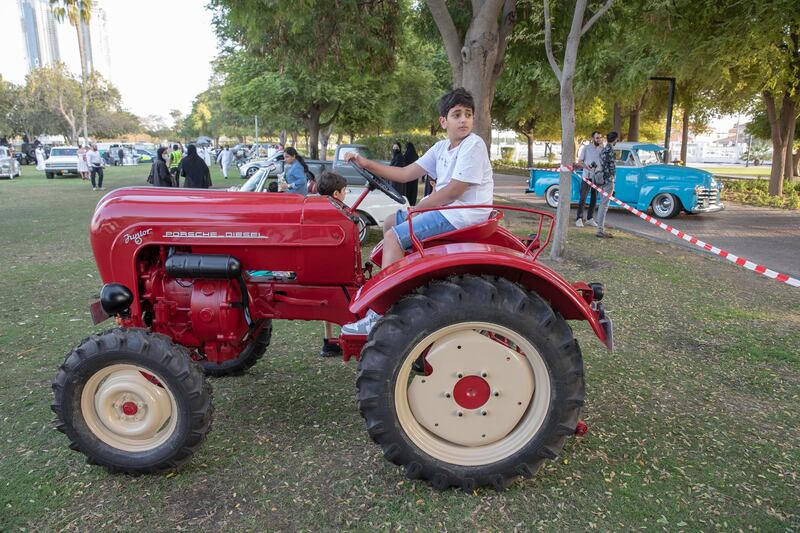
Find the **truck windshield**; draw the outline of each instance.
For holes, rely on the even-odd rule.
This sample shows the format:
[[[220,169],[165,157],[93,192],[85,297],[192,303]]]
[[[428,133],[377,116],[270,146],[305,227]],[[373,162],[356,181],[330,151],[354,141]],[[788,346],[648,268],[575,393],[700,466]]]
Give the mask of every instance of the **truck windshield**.
[[[373,159],[368,148],[364,147],[358,147],[352,146],[350,147],[343,147],[339,149],[338,156],[338,160],[343,161],[346,154],[352,152],[356,152],[361,155],[369,159]]]
[[[50,156],[77,156],[77,148],[53,148],[50,153]]]
[[[658,164],[663,162],[663,152],[659,151],[639,150],[639,158],[642,165]]]

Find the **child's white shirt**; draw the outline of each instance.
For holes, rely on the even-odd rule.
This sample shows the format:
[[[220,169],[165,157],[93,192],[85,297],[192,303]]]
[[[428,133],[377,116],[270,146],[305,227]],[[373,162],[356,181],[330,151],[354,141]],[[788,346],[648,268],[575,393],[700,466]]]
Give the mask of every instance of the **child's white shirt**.
[[[446,187],[453,178],[470,186],[463,195],[448,205],[452,206],[465,205],[491,205],[493,201],[493,173],[486,146],[482,138],[475,133],[471,133],[455,148],[449,149],[450,141],[446,139],[438,142],[416,161],[436,182],[436,191]],[[492,209],[450,209],[439,211],[455,228],[460,229],[486,220]]]

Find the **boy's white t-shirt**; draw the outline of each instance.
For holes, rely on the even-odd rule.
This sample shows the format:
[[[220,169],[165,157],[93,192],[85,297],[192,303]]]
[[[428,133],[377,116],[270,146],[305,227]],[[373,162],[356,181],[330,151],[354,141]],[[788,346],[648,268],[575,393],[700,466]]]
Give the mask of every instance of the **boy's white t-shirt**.
[[[455,149],[447,150],[451,142],[447,139],[438,142],[415,162],[429,175],[436,180],[436,191],[445,187],[454,179],[469,184],[467,191],[459,198],[452,202],[449,206],[493,204],[493,173],[486,146],[482,138],[474,133],[470,133]],[[449,209],[439,211],[457,230],[462,228],[485,221],[491,213],[491,209]]]

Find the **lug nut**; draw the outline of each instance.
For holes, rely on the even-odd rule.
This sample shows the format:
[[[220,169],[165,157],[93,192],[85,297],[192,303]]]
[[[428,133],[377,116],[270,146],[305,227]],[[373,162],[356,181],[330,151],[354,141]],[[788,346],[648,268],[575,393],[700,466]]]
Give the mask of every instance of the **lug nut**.
[[[483,416],[487,416],[488,412],[486,410],[482,410],[484,411],[481,411],[481,415]]]
[[[463,416],[463,412],[459,411],[458,410],[457,415],[458,417],[462,417]]]

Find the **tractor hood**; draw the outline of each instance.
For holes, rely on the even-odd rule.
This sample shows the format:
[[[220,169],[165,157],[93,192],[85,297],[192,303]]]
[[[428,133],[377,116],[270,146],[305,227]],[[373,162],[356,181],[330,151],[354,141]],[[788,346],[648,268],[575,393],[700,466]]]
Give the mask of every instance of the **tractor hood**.
[[[101,277],[104,282],[115,281],[115,272],[131,266],[127,259],[135,257],[140,247],[152,245],[218,249],[221,253],[261,246],[279,246],[286,250],[303,243],[307,245],[334,246],[349,238],[354,226],[345,213],[327,197],[311,197],[282,193],[245,193],[216,190],[150,187],[142,188],[134,187],[115,190],[105,196],[97,206],[90,226],[90,240]]]

